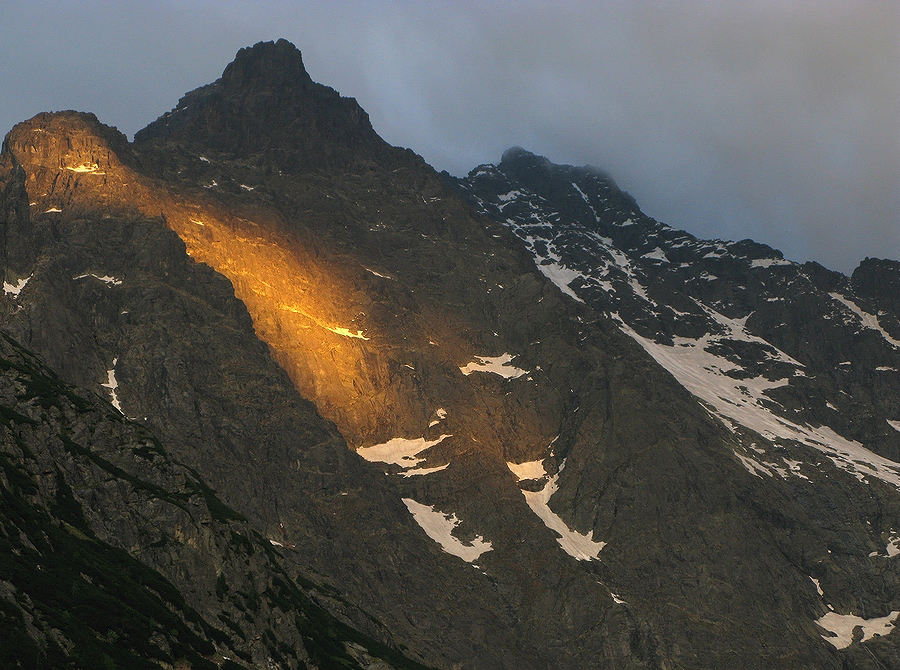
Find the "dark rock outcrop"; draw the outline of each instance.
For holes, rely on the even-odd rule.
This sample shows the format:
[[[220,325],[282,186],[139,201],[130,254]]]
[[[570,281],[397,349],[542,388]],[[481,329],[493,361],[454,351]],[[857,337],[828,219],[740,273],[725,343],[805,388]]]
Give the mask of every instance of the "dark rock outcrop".
[[[314,600],[335,600],[335,593],[290,576],[283,566],[283,552],[259,534],[241,515],[223,503],[193,469],[174,460],[153,433],[129,420],[96,395],[67,386],[39,360],[2,333],[0,340],[0,558],[2,569],[0,580],[0,653],[7,668],[181,667],[238,669],[252,667],[369,667],[378,659],[384,668],[423,668],[331,615]]]
[[[291,172],[325,169],[334,170],[361,163],[377,161],[385,156],[389,147],[372,129],[368,116],[353,99],[342,97],[331,88],[313,82],[304,68],[300,51],[284,39],[273,42],[263,42],[241,50],[219,80],[185,95],[174,109],[136,134],[135,142],[167,140],[233,158],[253,159],[259,166]]]

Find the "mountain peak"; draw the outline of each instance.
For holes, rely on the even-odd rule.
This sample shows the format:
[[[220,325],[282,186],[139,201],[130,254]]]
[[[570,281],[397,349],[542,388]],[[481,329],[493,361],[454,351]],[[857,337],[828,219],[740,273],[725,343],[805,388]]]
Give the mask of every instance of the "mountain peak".
[[[500,164],[501,168],[513,165],[524,167],[529,166],[548,168],[551,164],[550,161],[545,157],[533,153],[519,146],[514,146],[503,152]]]
[[[135,134],[135,143],[142,144],[174,142],[193,151],[214,152],[225,158],[253,159],[287,172],[302,170],[343,168],[381,154],[388,146],[373,130],[367,114],[354,99],[342,97],[332,88],[313,82],[303,64],[301,52],[288,40],[280,39],[275,42],[262,42],[240,50],[218,80],[186,94],[175,108]]]
[[[301,52],[290,42],[284,39],[273,42],[260,42],[252,46],[241,49],[224,71],[221,80],[224,88],[231,91],[259,86],[285,88],[310,87],[313,83],[303,64]]]

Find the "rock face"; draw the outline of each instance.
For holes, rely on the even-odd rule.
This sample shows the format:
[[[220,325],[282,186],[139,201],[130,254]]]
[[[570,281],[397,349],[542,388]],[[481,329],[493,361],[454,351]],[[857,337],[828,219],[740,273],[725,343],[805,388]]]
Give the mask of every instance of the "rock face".
[[[4,334],[0,340],[0,432],[2,572],[0,583],[0,618],[4,632],[0,647],[5,666],[17,668],[179,667],[214,668],[342,666],[362,668],[379,659],[384,667],[422,667],[333,617],[312,599],[331,600],[334,595],[307,581],[296,581],[283,568],[282,547],[265,539],[241,515],[223,503],[193,470],[172,459],[157,438],[92,393],[66,386],[50,369]]]
[[[385,145],[357,104],[310,80],[295,47],[281,40],[242,50],[217,82],[186,95],[175,109],[137,134],[134,144],[85,113],[41,115],[12,129],[2,152],[2,329],[46,359],[64,380],[109,399],[118,414],[157,437],[174,459],[195,470],[259,537],[275,542],[287,573],[323,585],[315,602],[369,638],[340,650],[364,665],[378,654],[372,636],[419,662],[443,668],[868,668],[900,664],[892,623],[900,609],[900,573],[893,557],[900,542],[900,417],[896,263],[868,260],[850,279],[812,264],[797,266],[762,244],[701,241],[643,216],[634,200],[596,169],[557,166],[520,148],[458,180],[437,174],[413,153]],[[309,666],[318,665],[304,633],[273,627],[271,635]],[[126,512],[115,498],[100,516],[109,525]],[[120,545],[150,569],[158,569],[133,543]]]

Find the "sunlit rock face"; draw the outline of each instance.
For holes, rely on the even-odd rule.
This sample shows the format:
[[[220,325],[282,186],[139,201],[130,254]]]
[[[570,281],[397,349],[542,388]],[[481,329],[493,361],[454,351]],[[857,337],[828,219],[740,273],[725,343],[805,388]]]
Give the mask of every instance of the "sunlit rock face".
[[[652,220],[600,170],[557,166],[522,149],[509,150],[498,166],[480,166],[462,181],[437,174],[412,152],[391,147],[376,136],[359,105],[310,80],[295,47],[283,41],[243,49],[218,81],[189,94],[131,143],[87,114],[40,115],[11,131],[2,156],[2,326],[49,361],[64,378],[118,404],[120,414],[158,433],[265,536],[280,544],[293,571],[321,577],[372,617],[329,603],[339,615],[434,667],[513,668],[862,668],[872,655],[889,667],[896,654],[888,615],[900,609],[900,573],[893,560],[900,517],[896,455],[900,433],[896,312],[890,297],[893,266],[868,262],[852,280],[814,265],[797,266],[762,244],[701,241]],[[854,643],[852,622],[867,621]]]

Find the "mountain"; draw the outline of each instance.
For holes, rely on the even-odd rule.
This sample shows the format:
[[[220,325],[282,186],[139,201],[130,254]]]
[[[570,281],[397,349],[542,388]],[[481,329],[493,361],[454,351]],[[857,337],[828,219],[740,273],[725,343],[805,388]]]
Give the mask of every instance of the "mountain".
[[[418,663],[440,668],[900,668],[895,620],[900,614],[900,399],[899,263],[869,259],[849,278],[813,264],[797,265],[763,244],[699,240],[642,215],[635,201],[597,169],[559,166],[519,148],[459,179],[437,173],[417,155],[381,141],[356,102],[310,80],[296,47],[282,40],[242,49],[218,81],[192,92],[131,141],[86,113],[41,114],[12,128],[0,154],[2,331],[40,357],[71,395],[101,403],[128,435],[96,447],[117,468],[183,498],[187,481],[204,493],[207,538],[239,532],[262,558],[234,566],[227,583],[254,583],[265,614],[238,620],[231,588],[214,590],[218,540],[188,541],[175,508],[153,520],[154,532],[132,530],[145,504],[128,477],[105,469],[113,487],[61,475],[74,497],[92,510],[88,527],[59,514],[52,486],[39,495],[2,483],[34,521],[4,521],[75,529],[122,552],[115,556],[160,576],[186,599],[178,619],[203,641],[182,662],[224,664],[229,649],[251,667],[389,667]],[[28,624],[30,612],[7,586],[5,625],[25,647],[53,635]],[[48,432],[61,433],[60,416],[38,417],[32,401],[11,389],[3,416],[54,422]],[[182,554],[161,554],[151,546],[160,533],[175,538]],[[159,463],[132,453],[149,439],[165,448]],[[293,601],[271,596],[283,569]],[[28,457],[11,441],[3,453],[24,468]],[[67,458],[54,441],[40,459],[48,464]],[[239,643],[220,613],[242,630],[262,631]],[[304,629],[303,617],[332,623]]]

